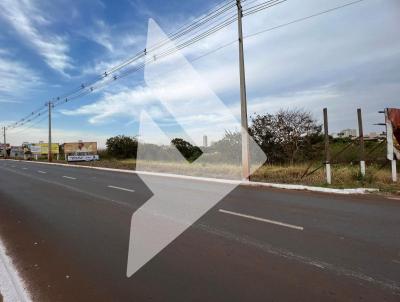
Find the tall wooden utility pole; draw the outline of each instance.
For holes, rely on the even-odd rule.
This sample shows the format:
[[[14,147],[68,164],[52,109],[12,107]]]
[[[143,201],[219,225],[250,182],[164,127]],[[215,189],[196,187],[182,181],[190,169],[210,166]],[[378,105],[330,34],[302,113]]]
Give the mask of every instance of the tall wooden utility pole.
[[[242,147],[242,176],[243,180],[249,180],[250,172],[250,163],[249,141],[247,109],[246,83],[245,78],[244,50],[243,45],[243,38],[242,21],[243,13],[241,4],[241,0],[236,0],[238,17],[238,31],[239,53],[239,58],[240,80],[240,88],[241,110],[241,125]]]
[[[385,115],[385,119],[387,140],[387,158],[390,162],[391,160],[392,180],[393,182],[397,182],[397,166],[396,159],[394,155],[393,131],[392,124],[389,118],[388,108],[387,107],[384,111]]]
[[[4,158],[7,158],[7,154],[6,139],[6,128],[4,125],[3,130],[3,134],[4,144],[3,148]]]
[[[365,154],[364,137],[363,128],[362,115],[361,108],[359,108],[357,109],[358,121],[359,133],[360,153],[360,168],[361,176],[364,177],[365,177],[366,172],[365,159]]]
[[[48,143],[48,161],[51,162],[52,160],[52,148],[51,150],[52,142],[51,125],[51,117],[52,103],[50,100],[48,103],[48,136],[49,134]]]
[[[331,167],[330,163],[331,157],[330,158],[329,139],[328,120],[328,115],[327,108],[323,108],[324,123],[325,143],[325,160],[326,176],[326,180],[327,184],[331,184]]]

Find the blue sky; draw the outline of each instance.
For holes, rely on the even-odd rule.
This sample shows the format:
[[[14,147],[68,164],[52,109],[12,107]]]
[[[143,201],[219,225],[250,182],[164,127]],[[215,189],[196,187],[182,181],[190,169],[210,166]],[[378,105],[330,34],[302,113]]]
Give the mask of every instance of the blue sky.
[[[385,107],[400,107],[400,2],[396,0],[365,0],[357,4],[317,17],[244,39],[248,92],[249,114],[273,112],[281,108],[303,108],[311,111],[317,119],[321,120],[323,107],[328,107],[332,132],[345,128],[356,128],[356,108],[362,107],[367,132],[383,130],[373,125],[383,118],[376,112]],[[0,8],[0,124],[7,124],[20,119],[49,100],[77,87],[144,48],[146,44],[149,18],[153,18],[163,31],[170,32],[214,7],[218,1],[191,0],[151,1],[138,0],[100,1],[67,1],[1,0]],[[107,137],[118,134],[137,135],[140,111],[145,110],[161,124],[166,125],[172,119],[143,80],[143,72],[138,72],[97,92],[55,108],[53,122],[54,141],[62,142],[78,140],[97,140],[103,146]],[[239,117],[239,90],[237,44],[212,52],[219,47],[236,40],[236,23],[182,51],[189,62],[204,54],[208,55],[192,62],[193,67],[236,116]],[[278,6],[244,18],[244,30],[245,36],[350,2],[342,0],[290,0]],[[11,131],[7,137],[13,143],[47,141],[46,119],[25,131],[25,127]],[[213,141],[222,134],[215,133],[213,123],[205,118],[199,122],[199,116],[188,114],[186,127],[196,128],[198,135],[192,139],[200,144],[203,134],[208,134]],[[247,0],[254,5],[264,1]],[[196,112],[203,110],[200,104]],[[174,125],[172,131],[178,130]]]

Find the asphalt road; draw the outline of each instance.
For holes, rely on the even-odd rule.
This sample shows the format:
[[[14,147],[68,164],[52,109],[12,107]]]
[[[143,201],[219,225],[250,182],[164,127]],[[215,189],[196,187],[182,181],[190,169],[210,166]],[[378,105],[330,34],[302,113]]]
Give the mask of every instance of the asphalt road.
[[[97,170],[0,160],[0,234],[10,254],[27,283],[35,301],[400,301],[400,200],[392,200],[379,196],[343,196],[251,187],[238,187],[154,258],[130,278],[126,277],[130,225],[133,212],[153,195],[137,175]],[[210,183],[200,189],[196,181],[154,176],[166,190],[183,190],[190,195],[207,197],[207,191],[218,190],[219,183]]]

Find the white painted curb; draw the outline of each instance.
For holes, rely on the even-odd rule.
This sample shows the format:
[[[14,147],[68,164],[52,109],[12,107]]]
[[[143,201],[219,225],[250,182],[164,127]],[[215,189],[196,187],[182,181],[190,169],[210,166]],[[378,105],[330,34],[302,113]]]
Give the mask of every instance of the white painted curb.
[[[243,181],[223,179],[209,178],[205,177],[189,176],[176,174],[153,172],[130,170],[118,169],[99,167],[95,167],[80,165],[74,165],[58,163],[54,163],[42,162],[19,160],[7,159],[8,160],[15,161],[32,163],[36,164],[53,165],[77,168],[93,169],[107,171],[117,172],[141,175],[150,175],[162,177],[185,179],[191,180],[211,182],[218,183],[233,184],[245,186],[264,187],[276,188],[290,190],[303,190],[315,192],[329,193],[342,194],[363,194],[375,192],[379,192],[379,189],[373,188],[362,188],[340,189],[311,186],[291,184],[283,184],[271,183],[248,181]]]

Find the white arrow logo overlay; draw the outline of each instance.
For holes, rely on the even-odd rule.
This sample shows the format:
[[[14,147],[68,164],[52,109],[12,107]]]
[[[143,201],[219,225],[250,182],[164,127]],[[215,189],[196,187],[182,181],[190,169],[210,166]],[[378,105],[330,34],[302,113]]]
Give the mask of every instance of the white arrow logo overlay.
[[[127,278],[134,274],[212,208],[235,188],[239,182],[211,182],[189,179],[160,177],[140,174],[139,176],[154,195],[132,215],[127,270]],[[216,133],[224,134],[226,129],[240,129],[240,124],[229,109],[208,86],[175,45],[159,27],[154,21],[150,19],[148,28],[147,47],[147,57],[153,58],[145,67],[144,77],[147,85],[191,141],[211,128]],[[221,176],[213,172],[212,166],[216,163],[209,162],[206,156],[202,155],[193,163],[189,163],[175,148],[173,156],[169,153],[169,157],[186,172],[190,170],[190,175],[213,177]],[[141,112],[139,137],[141,142],[150,137],[156,137],[164,141],[170,141],[169,137],[161,130],[153,120],[150,113]],[[139,143],[136,169],[142,171],[149,170],[149,152]],[[252,158],[251,173],[263,164],[266,158],[259,147],[250,136],[250,149],[257,154],[257,163]],[[237,153],[228,146],[226,152],[222,152],[228,161],[232,157],[231,163],[236,161]],[[151,159],[152,162],[159,160],[160,154],[156,153]],[[163,46],[153,51],[155,45],[160,45],[161,41]],[[172,170],[163,172],[172,174]],[[240,166],[240,160],[235,163]],[[168,56],[162,55],[169,52]],[[170,163],[171,168],[175,165]]]

